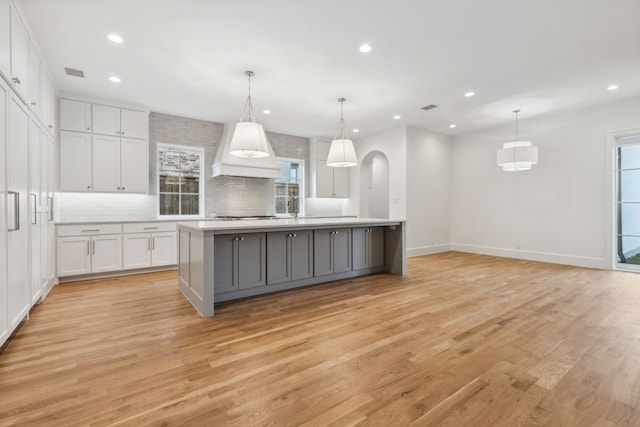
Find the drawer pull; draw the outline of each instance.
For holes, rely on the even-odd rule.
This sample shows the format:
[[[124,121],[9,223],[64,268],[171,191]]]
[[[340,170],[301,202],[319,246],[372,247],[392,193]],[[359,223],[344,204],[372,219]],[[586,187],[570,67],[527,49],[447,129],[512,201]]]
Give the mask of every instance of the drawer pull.
[[[99,232],[102,230],[98,229],[93,229],[89,230],[81,230],[81,232]]]
[[[160,227],[144,227],[144,230],[152,230],[157,229]]]

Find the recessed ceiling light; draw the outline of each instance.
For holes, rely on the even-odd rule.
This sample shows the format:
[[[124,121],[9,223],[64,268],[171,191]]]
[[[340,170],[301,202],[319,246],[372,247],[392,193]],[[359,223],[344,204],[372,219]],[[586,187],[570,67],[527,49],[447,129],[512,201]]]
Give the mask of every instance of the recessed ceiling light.
[[[401,115],[394,115],[393,118],[394,120],[398,120],[401,119]]]
[[[362,53],[369,53],[373,50],[373,46],[369,44],[365,43],[366,44],[362,44],[359,48],[359,51]]]
[[[263,114],[267,115],[271,114],[271,110],[267,109],[265,109],[264,111],[263,109]]]
[[[119,44],[123,43],[124,39],[123,41],[122,37],[116,34],[109,34],[107,38],[111,41],[115,43]]]
[[[613,85],[608,86],[607,90],[612,91],[616,90],[618,89],[618,85],[613,84]]]
[[[359,129],[356,128],[351,131],[354,133],[359,133]]]
[[[117,83],[121,83],[121,79],[119,77],[115,76],[110,76],[109,79],[112,82]]]
[[[464,96],[467,97],[472,97],[476,94],[472,91],[469,91],[465,93]]]
[[[451,124],[450,123],[449,128],[456,128],[456,125],[455,124]]]

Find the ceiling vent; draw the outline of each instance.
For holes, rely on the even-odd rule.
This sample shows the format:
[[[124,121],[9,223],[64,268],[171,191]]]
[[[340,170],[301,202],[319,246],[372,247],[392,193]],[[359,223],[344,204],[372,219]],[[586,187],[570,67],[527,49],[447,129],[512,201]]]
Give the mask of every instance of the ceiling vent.
[[[66,75],[82,78],[84,78],[84,73],[83,71],[71,68],[65,67],[65,71]]]
[[[420,109],[422,109],[426,111],[427,111],[437,108],[437,105],[433,104],[431,104],[426,106],[425,106]]]

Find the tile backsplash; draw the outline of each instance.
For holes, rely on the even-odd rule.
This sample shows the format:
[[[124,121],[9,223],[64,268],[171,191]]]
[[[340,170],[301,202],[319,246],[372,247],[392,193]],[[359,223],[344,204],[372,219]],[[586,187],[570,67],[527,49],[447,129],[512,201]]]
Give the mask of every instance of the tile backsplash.
[[[224,124],[151,112],[149,118],[149,194],[67,193],[57,193],[56,220],[64,221],[139,219],[157,218],[157,195],[158,191],[157,170],[158,143],[199,147],[204,147],[205,156],[204,160],[205,216],[221,215],[258,215],[273,214],[275,209],[274,196],[274,180],[236,177],[211,177],[211,168],[224,128]],[[309,140],[302,137],[266,132],[277,157],[305,160],[305,196],[309,197]],[[333,216],[342,214],[344,201],[332,199],[306,199],[306,215]]]

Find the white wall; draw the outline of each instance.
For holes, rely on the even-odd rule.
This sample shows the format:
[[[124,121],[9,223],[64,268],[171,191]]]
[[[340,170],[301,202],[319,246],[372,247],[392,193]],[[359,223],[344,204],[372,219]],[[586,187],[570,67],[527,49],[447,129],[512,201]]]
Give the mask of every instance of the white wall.
[[[344,209],[344,215],[359,215],[360,193],[360,169],[366,156],[373,151],[380,151],[386,156],[389,163],[389,198],[390,202],[389,215],[390,219],[405,220],[406,218],[406,145],[406,129],[401,127],[354,141],[354,145],[358,159],[358,165],[350,169],[350,185],[349,198],[345,204]]]
[[[480,132],[454,137],[452,146],[451,231],[452,249],[457,250],[599,268],[610,268],[612,264],[612,158],[613,153],[611,133],[640,129],[640,99],[633,99],[584,109],[526,119],[526,110],[520,116],[520,139],[532,140],[533,144],[539,147],[539,163],[527,172],[503,172],[496,164],[496,152],[503,142],[514,139],[514,124]]]
[[[445,251],[449,250],[450,236],[451,152],[451,137],[414,127],[407,127],[406,173],[407,179],[407,256],[414,256]]]

